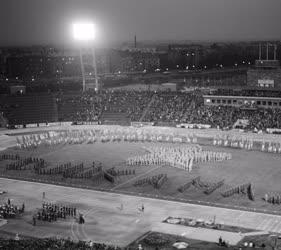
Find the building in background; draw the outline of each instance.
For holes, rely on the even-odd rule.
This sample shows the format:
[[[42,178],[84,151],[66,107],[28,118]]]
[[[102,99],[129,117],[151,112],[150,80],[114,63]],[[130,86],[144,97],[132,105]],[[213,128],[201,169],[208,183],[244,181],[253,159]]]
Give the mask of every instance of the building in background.
[[[45,50],[42,52],[38,53],[38,51],[31,53],[24,51],[18,54],[12,53],[8,56],[5,64],[6,72],[8,77],[14,78],[18,77],[23,78],[33,79],[53,77],[68,77],[81,75],[81,71],[79,55],[78,51],[74,50]],[[98,75],[105,74],[123,72],[148,71],[153,71],[160,67],[160,62],[159,55],[153,51],[137,49],[131,50],[98,49],[100,50],[96,50],[96,58]],[[85,68],[85,73],[90,76],[94,74],[93,63],[93,56],[91,50],[82,50],[83,57],[83,61]]]
[[[11,55],[7,57],[6,65],[7,73],[8,77],[32,78],[37,79],[37,78],[58,77],[64,77],[77,76],[81,75],[80,59],[79,58],[78,51],[69,51],[62,51],[54,53],[43,54],[41,55],[32,53],[28,54]],[[98,51],[97,56],[97,66],[99,74],[108,73],[109,69],[108,57],[105,51]],[[85,65],[86,73],[93,74],[93,58],[91,53],[85,50],[85,54],[83,51],[83,61]]]
[[[203,47],[202,45],[194,44],[172,44],[168,46],[168,61],[169,63],[168,68],[175,69],[195,69],[199,67],[202,59],[203,53]]]
[[[274,44],[273,49],[273,53],[270,53],[269,43],[268,45],[267,43],[266,50],[266,57],[264,60],[262,57],[262,49],[261,45],[260,48],[259,59],[255,61],[255,66],[253,69],[249,69],[247,73],[247,85],[251,87],[268,88],[281,88],[281,70],[279,62],[276,58],[276,52],[277,48]],[[270,54],[274,54],[271,57],[270,59]]]
[[[155,43],[149,44],[142,42],[137,42],[135,38],[134,43],[126,44],[114,49],[96,49],[97,70],[100,77],[107,74],[143,72],[144,73],[153,72],[176,70],[204,70],[243,67],[248,68],[255,64],[255,60],[257,57],[257,42],[231,43],[208,43],[200,44],[196,43],[160,44]],[[32,47],[8,48],[2,48],[0,55],[0,75],[2,75],[2,80],[6,78],[22,79],[30,81],[41,79],[48,79],[68,77],[74,77],[79,78],[81,75],[81,69],[78,49],[50,46],[30,46]],[[83,49],[83,60],[87,77],[92,77],[94,72],[92,53],[89,49]],[[254,75],[258,72],[254,70],[248,72],[249,84],[254,84]],[[277,53],[276,60],[280,60],[281,42],[276,42]],[[262,50],[262,57],[266,57],[266,51]],[[275,64],[272,69],[276,71]],[[260,71],[263,67],[259,67]],[[271,72],[267,70],[266,73]],[[272,71],[272,78],[274,73]]]
[[[3,51],[3,50],[0,49],[0,79],[3,79],[5,77],[6,73],[6,56]]]
[[[112,50],[110,53],[109,57],[110,71],[111,73],[126,72],[153,72],[160,67],[160,59],[158,54],[157,53],[145,52],[137,50]]]
[[[266,46],[266,58],[263,59],[262,46],[259,46],[259,59],[255,61],[255,64],[253,68],[248,69],[247,74],[247,84],[244,88],[234,89],[220,89],[214,93],[207,95],[203,96],[204,100],[204,104],[208,106],[227,106],[238,107],[245,110],[254,110],[258,108],[262,108],[281,109],[281,100],[280,96],[281,92],[281,70],[279,62],[277,59],[276,48],[278,46],[273,45],[273,53],[270,53],[269,43]],[[272,54],[272,57],[269,55]]]

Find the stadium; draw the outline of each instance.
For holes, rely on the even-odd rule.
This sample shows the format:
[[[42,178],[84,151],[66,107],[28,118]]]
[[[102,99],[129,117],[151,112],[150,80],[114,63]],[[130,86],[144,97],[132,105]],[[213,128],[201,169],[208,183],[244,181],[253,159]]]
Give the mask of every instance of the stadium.
[[[11,94],[2,95],[0,103],[1,111],[0,152],[1,200],[1,234],[29,239],[36,238],[58,238],[65,239],[56,244],[73,244],[94,244],[98,248],[105,249],[104,244],[122,248],[149,248],[151,241],[157,242],[171,237],[169,244],[187,240],[191,246],[199,246],[201,242],[208,242],[208,249],[220,249],[223,245],[216,245],[219,239],[224,241],[224,246],[242,246],[247,241],[255,242],[254,236],[259,236],[263,242],[278,238],[281,231],[281,193],[280,175],[281,139],[279,134],[281,129],[279,92],[280,76],[279,62],[275,60],[257,60],[255,66],[247,72],[248,78],[247,86],[238,89],[197,87],[190,91],[172,90],[151,87],[130,85],[116,89],[110,88],[80,92],[61,92],[54,94],[27,94],[23,86],[11,87]]]

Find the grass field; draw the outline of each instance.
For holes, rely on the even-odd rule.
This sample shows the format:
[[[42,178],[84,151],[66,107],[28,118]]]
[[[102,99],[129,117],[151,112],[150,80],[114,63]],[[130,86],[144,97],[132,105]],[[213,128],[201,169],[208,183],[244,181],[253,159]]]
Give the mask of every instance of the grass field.
[[[180,199],[201,201],[263,209],[281,212],[281,206],[265,203],[262,199],[265,193],[279,193],[281,189],[281,182],[280,155],[260,152],[210,146],[204,144],[203,149],[215,151],[223,151],[232,153],[232,160],[198,165],[189,173],[183,170],[169,167],[155,167],[145,166],[132,168],[136,170],[136,175],[118,177],[117,182],[113,184],[105,180],[99,185],[95,184],[90,180],[82,180],[64,179],[60,176],[39,176],[30,171],[6,171],[5,166],[10,161],[0,161],[0,172],[17,177],[44,178],[48,180],[63,182],[67,184],[81,184],[113,191],[135,192],[130,196],[116,193],[104,192],[13,180],[0,179],[0,190],[5,190],[9,193],[0,196],[0,204],[10,198],[13,203],[20,205],[24,201],[26,205],[26,212],[21,218],[9,220],[7,224],[0,228],[0,236],[7,234],[7,238],[17,234],[38,237],[50,237],[54,236],[69,237],[75,240],[90,240],[123,246],[127,245],[148,231],[185,236],[195,248],[201,244],[212,247],[217,245],[205,243],[201,241],[216,242],[220,236],[235,245],[244,237],[252,237],[236,233],[186,227],[161,222],[169,216],[209,220],[215,217],[218,223],[259,230],[268,232],[281,233],[281,216],[227,209],[211,206],[211,207],[171,201],[140,197],[145,194],[149,194],[153,197],[160,196],[170,199],[176,198]],[[59,146],[51,147],[40,147],[35,150],[18,150],[10,148],[1,153],[16,153],[24,157],[32,156],[44,158],[50,167],[66,162],[79,163],[84,162],[85,165],[90,167],[93,161],[102,163],[105,169],[113,167],[120,169],[125,169],[124,162],[127,157],[146,153],[142,147],[151,143],[123,143],[103,143]],[[43,190],[47,195],[45,201],[74,206],[85,215],[86,221],[85,225],[78,225],[74,219],[61,220],[55,223],[39,222],[36,227],[32,226],[32,216],[42,204],[42,194]],[[202,180],[208,182],[215,182],[225,179],[225,185],[210,195],[204,194],[202,189],[191,187],[183,193],[178,192],[177,187],[200,175]],[[223,198],[220,193],[224,189],[251,181],[255,191],[255,202],[250,201],[246,196],[236,195],[229,198]],[[134,182],[138,179],[151,176],[160,173],[168,174],[168,181],[158,190],[149,185],[141,187],[134,187]],[[15,140],[7,137],[2,137],[6,141],[0,140],[0,147],[4,148],[13,145]],[[141,204],[145,204],[145,214],[139,211]],[[120,209],[120,203],[124,204],[124,210]],[[171,249],[170,245],[166,248]]]
[[[247,151],[238,149],[222,148],[211,146],[203,146],[203,149],[214,151],[232,152],[232,160],[219,162],[215,162],[196,165],[190,173],[180,169],[169,167],[146,166],[138,167],[130,167],[136,170],[136,175],[118,177],[117,182],[113,184],[105,180],[97,187],[102,188],[140,193],[146,193],[154,195],[164,196],[168,198],[179,198],[203,201],[248,207],[270,210],[281,211],[281,206],[265,203],[262,199],[265,193],[277,193],[281,191],[281,184],[280,180],[281,174],[280,164],[281,156],[279,155],[254,151]],[[90,167],[93,161],[102,163],[105,169],[113,167],[117,169],[130,168],[124,165],[124,161],[128,157],[145,153],[143,146],[151,144],[149,143],[136,143],[122,142],[120,143],[103,143],[71,145],[48,147],[42,146],[35,150],[24,150],[8,149],[4,152],[11,153],[17,153],[24,157],[31,156],[44,158],[48,163],[50,167],[66,162],[79,163],[84,162],[85,165]],[[209,195],[204,194],[202,189],[191,187],[183,193],[178,192],[177,188],[181,185],[198,176],[201,176],[201,179],[207,182],[215,182],[225,179],[225,185],[218,190]],[[255,197],[255,201],[250,201],[247,196],[237,195],[227,198],[221,196],[220,192],[232,186],[242,184],[252,182],[254,187]],[[138,179],[151,176],[160,173],[164,173],[168,175],[168,181],[159,189],[155,189],[149,184],[140,187],[136,187],[132,184]],[[63,180],[61,176],[41,176],[39,177],[68,183],[81,184],[91,186],[97,185],[90,180],[69,179]],[[14,176],[23,176],[33,178],[39,178],[36,174],[31,171],[6,171],[4,169],[8,161],[0,161],[0,171],[7,173]]]
[[[226,247],[220,246],[216,243],[209,242],[191,239],[185,237],[168,234],[163,234],[155,232],[151,232],[144,235],[144,236],[130,244],[130,247],[137,249],[140,243],[144,249],[153,250],[155,249],[155,245],[153,243],[153,239],[158,239],[159,242],[164,242],[160,246],[160,250],[169,250],[176,249],[172,245],[176,242],[183,242],[188,243],[188,249],[197,250],[202,250],[200,249],[209,250],[225,249]],[[254,243],[256,248],[260,248],[264,250],[272,250],[276,246],[278,250],[281,245],[281,241],[277,235],[264,234],[266,235],[252,236],[247,236],[236,246],[228,246],[227,249],[232,250],[236,250],[240,248],[245,249],[244,243]],[[249,247],[248,249],[253,249]]]
[[[172,245],[177,242],[184,242],[188,244],[188,249],[197,250],[212,250],[225,249],[225,247],[221,247],[216,243],[207,242],[191,239],[185,238],[185,237],[166,234],[163,234],[155,232],[150,232],[142,237],[142,238],[132,243],[131,243],[129,247],[136,249],[138,248],[139,244],[145,249],[150,250],[154,250],[156,246],[153,244],[153,239],[159,240],[160,242],[162,241],[163,243],[158,245],[157,247],[161,249],[162,250],[173,250],[176,248]],[[229,246],[228,250],[232,250],[237,249],[237,248]],[[151,240],[152,238],[151,243],[150,242],[150,238]]]

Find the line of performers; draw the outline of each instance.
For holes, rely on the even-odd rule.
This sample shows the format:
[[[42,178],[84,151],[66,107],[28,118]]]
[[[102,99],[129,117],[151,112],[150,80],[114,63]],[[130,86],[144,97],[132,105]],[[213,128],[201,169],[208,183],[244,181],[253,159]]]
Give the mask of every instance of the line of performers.
[[[45,164],[45,160],[40,158],[28,157],[29,158],[24,158],[20,159],[15,162],[10,163],[6,165],[6,170],[23,170],[30,169],[32,168],[36,170],[36,169],[44,167],[46,163]],[[30,166],[30,164],[35,164],[32,166]]]
[[[213,139],[213,145],[216,146],[221,146],[228,147],[239,148],[243,149],[252,150],[254,145],[254,144],[253,140],[249,139],[239,138],[230,138],[226,137],[224,138],[216,137],[214,138]]]
[[[249,150],[253,150],[254,148],[261,151],[265,152],[276,153],[281,153],[281,142],[264,141],[260,142],[256,142],[252,139],[254,138],[242,137],[225,137],[227,136],[222,137],[216,136],[218,137],[213,138],[213,144],[214,146],[218,146],[231,147],[244,149]]]
[[[261,151],[266,152],[274,153],[278,153],[281,154],[281,143],[266,142],[262,142],[261,145]]]
[[[4,154],[0,155],[0,161],[5,160],[19,160],[20,158],[21,157],[17,154]]]
[[[128,127],[130,128],[121,130],[116,128],[111,130],[106,129],[93,130],[95,129],[80,130],[49,131],[38,134],[24,135],[20,137],[17,137],[17,147],[23,149],[32,149],[37,147],[41,145],[50,146],[69,144],[83,144],[81,143],[90,144],[97,142],[95,141],[106,142],[118,142],[122,141],[135,142],[172,142],[181,143],[185,142],[190,143],[197,143],[197,138],[193,134],[187,135],[181,135],[163,133],[164,134],[154,133],[157,131],[141,131],[135,128]]]

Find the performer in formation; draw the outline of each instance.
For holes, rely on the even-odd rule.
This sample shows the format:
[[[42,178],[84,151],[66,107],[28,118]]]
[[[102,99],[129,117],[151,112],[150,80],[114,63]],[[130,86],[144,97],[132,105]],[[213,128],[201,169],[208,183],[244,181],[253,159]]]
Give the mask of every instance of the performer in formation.
[[[7,202],[1,205],[0,206],[0,218],[7,219],[11,218],[15,218],[16,216],[16,215],[24,213],[25,209],[25,207],[24,202],[21,207],[13,204],[11,202],[9,198],[7,201]]]
[[[213,138],[213,145],[216,146],[221,146],[228,147],[239,148],[243,149],[252,150],[254,146],[254,142],[252,138],[242,137],[237,137],[221,136],[217,136]]]
[[[190,145],[188,146],[184,145],[179,146],[156,146],[146,147],[145,149],[150,152],[148,154],[131,157],[126,160],[126,164],[130,166],[141,165],[168,165],[186,170],[191,171],[194,163],[204,162],[219,161],[228,160],[232,158],[232,155],[229,153],[221,152],[203,151],[199,145]]]
[[[281,153],[281,143],[277,142],[264,142],[264,140],[261,144],[261,151],[265,152],[274,153]]]
[[[0,161],[7,160],[19,160],[20,158],[21,157],[17,154],[4,154],[0,155]]]
[[[239,148],[243,149],[250,150],[256,149],[264,152],[277,153],[281,153],[281,142],[272,140],[273,141],[264,141],[264,139],[261,143],[260,141],[255,141],[253,137],[247,136],[221,136],[217,136],[213,138],[213,145],[215,146],[219,146],[230,147]]]
[[[42,207],[35,217],[33,217],[33,223],[36,224],[36,219],[39,220],[46,221],[50,222],[55,221],[59,218],[67,219],[65,218],[68,216],[75,217],[77,212],[75,207],[71,207],[62,205],[57,205],[53,203],[47,203],[43,202]]]
[[[30,157],[26,158],[20,158],[15,162],[10,163],[6,165],[6,170],[21,170],[32,169],[36,170],[44,167],[45,165],[46,164],[44,159],[33,157]],[[34,165],[29,165],[32,164]]]

